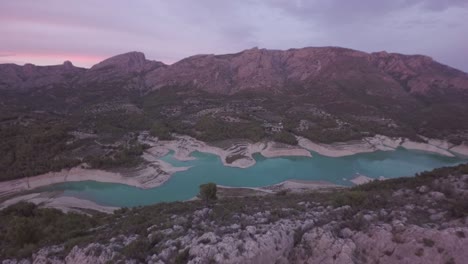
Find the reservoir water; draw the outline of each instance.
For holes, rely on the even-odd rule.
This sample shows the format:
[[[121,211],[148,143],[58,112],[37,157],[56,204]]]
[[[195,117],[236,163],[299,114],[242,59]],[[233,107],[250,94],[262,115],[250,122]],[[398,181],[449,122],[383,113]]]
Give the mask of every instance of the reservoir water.
[[[221,185],[237,187],[258,187],[276,184],[289,179],[320,181],[326,181],[341,185],[349,186],[353,185],[349,180],[355,177],[357,173],[374,178],[384,177],[389,178],[412,176],[416,173],[444,166],[452,166],[467,161],[459,158],[453,158],[421,152],[398,149],[394,151],[381,151],[336,158],[322,156],[316,153],[312,153],[313,157],[295,157],[265,158],[259,154],[254,156],[257,162],[254,166],[244,169],[223,166],[219,157],[210,154],[195,152],[191,155],[197,159],[189,161],[179,161],[173,158],[172,152],[161,159],[177,167],[184,166],[192,166],[188,170],[176,173],[162,186],[150,189],[142,189],[120,184],[92,182],[92,181],[62,183],[42,188],[41,191],[63,191],[63,196],[71,196],[90,200],[103,205],[126,207],[153,204],[159,202],[178,201],[190,199],[196,195],[200,184],[211,182]]]

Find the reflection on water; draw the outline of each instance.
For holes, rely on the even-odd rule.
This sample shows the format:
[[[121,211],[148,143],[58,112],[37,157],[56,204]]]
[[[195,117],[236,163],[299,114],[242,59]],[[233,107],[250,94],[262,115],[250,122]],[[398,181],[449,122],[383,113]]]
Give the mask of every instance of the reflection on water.
[[[288,179],[311,180],[318,180],[327,181],[341,185],[351,185],[350,180],[357,173],[374,178],[384,177],[389,178],[415,175],[415,173],[444,166],[452,166],[463,162],[464,160],[419,152],[398,149],[394,151],[357,154],[351,156],[335,158],[327,157],[314,153],[312,158],[307,157],[265,158],[259,154],[253,155],[257,162],[254,166],[246,169],[227,167],[223,166],[221,160],[215,155],[197,152],[191,154],[196,159],[189,161],[180,161],[173,158],[173,151],[161,159],[176,166],[192,166],[189,170],[175,173],[171,179],[164,185],[156,188],[144,190],[120,184],[102,183],[88,181],[84,182],[64,183],[42,188],[46,190],[63,190],[65,195],[88,199],[104,205],[121,206],[131,206],[146,205],[158,202],[190,199],[197,194],[199,185],[208,182],[214,182],[222,185],[238,187],[257,187],[275,184]]]

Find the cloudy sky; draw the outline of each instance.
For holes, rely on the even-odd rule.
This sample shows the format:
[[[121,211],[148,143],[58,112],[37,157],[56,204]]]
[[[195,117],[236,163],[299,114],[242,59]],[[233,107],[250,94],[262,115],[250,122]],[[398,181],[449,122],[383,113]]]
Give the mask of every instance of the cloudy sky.
[[[117,54],[135,50],[144,52],[148,58],[171,64],[189,55],[211,53],[218,54],[235,52],[256,46],[260,48],[279,49],[297,48],[307,46],[341,46],[370,52],[383,50],[408,54],[426,54],[441,62],[468,72],[468,4],[468,0],[396,0],[388,1],[366,0],[199,0],[107,0],[86,0],[74,1],[52,0],[0,1],[0,63],[12,62],[22,64],[29,62],[40,65],[57,64],[69,59],[76,65],[88,67],[103,59]]]

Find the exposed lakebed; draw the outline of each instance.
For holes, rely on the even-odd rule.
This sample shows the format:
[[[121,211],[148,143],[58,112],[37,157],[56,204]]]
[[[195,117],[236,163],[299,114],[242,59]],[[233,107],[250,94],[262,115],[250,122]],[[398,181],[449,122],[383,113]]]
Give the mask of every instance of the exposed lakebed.
[[[258,154],[254,155],[256,162],[254,166],[244,169],[224,166],[218,156],[199,152],[191,153],[195,160],[181,161],[175,159],[172,152],[160,159],[170,163],[176,167],[191,167],[190,169],[175,173],[164,185],[150,189],[143,189],[121,184],[87,181],[62,183],[41,188],[40,191],[63,191],[62,195],[91,200],[99,204],[111,206],[128,207],[151,204],[159,202],[180,201],[190,199],[198,193],[198,186],[203,183],[214,182],[220,185],[236,187],[258,187],[276,184],[290,179],[314,181],[327,181],[335,184],[347,186],[354,185],[349,181],[358,174],[373,178],[391,178],[407,176],[411,176],[416,173],[440,167],[454,165],[467,161],[459,158],[448,157],[417,151],[410,151],[398,148],[394,151],[379,151],[371,153],[363,153],[350,156],[333,158],[323,156],[312,152],[313,157],[290,157],[266,158]]]

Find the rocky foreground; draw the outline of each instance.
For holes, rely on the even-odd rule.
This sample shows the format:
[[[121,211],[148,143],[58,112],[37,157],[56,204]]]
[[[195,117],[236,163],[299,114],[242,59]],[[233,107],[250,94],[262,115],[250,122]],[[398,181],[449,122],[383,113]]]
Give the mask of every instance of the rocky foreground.
[[[112,215],[97,214],[90,216],[56,213],[51,209],[41,209],[25,204],[14,206],[1,211],[0,226],[0,256],[4,263],[468,263],[468,164],[455,167],[438,169],[412,178],[403,178],[370,183],[349,189],[330,189],[298,194],[283,192],[270,195],[223,198],[210,202],[197,201],[161,204],[146,207],[118,210]],[[23,225],[29,233],[36,234],[42,230],[39,237],[29,237],[17,229],[18,224],[25,221],[36,225]]]

